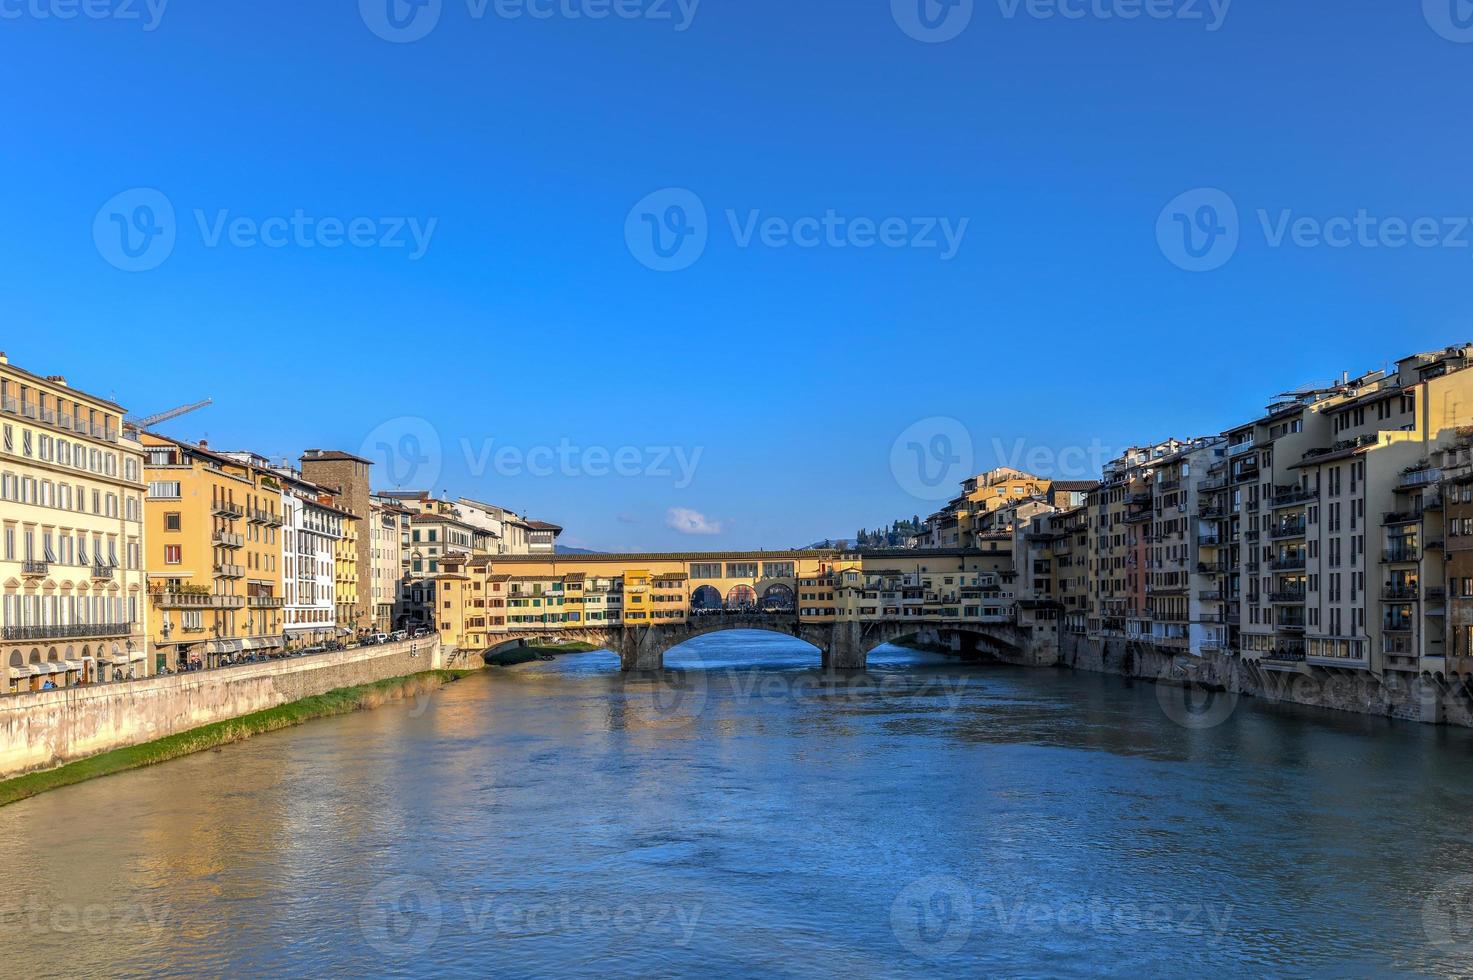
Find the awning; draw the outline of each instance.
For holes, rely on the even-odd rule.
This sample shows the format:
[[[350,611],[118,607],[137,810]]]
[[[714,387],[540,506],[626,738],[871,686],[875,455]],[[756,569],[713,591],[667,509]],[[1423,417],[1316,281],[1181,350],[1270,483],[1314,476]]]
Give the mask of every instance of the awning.
[[[66,660],[65,663],[67,670],[72,671],[81,671],[85,668],[83,662],[78,660]]]
[[[274,648],[278,648],[283,645],[280,636],[272,637],[258,637],[248,638],[242,641],[244,650],[253,650]]]
[[[68,668],[65,663],[56,661],[50,661],[43,665],[45,673],[54,674],[65,673]]]
[[[243,640],[232,639],[228,640],[216,640],[208,642],[205,647],[205,652],[213,655],[231,654],[240,652],[244,649]]]

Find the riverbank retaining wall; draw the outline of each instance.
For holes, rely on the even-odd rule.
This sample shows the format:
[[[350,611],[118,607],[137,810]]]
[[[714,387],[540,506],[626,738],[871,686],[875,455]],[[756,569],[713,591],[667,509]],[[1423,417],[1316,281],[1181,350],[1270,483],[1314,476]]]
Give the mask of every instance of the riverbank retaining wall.
[[[1286,670],[1266,668],[1259,663],[1225,655],[1168,655],[1153,647],[1120,639],[1102,639],[1064,633],[1060,638],[1059,665],[1068,668],[1115,674],[1183,687],[1200,687],[1270,701],[1438,724],[1473,727],[1473,697],[1461,686],[1447,686],[1428,676],[1406,680],[1390,674],[1379,677],[1366,672],[1306,666]]]
[[[415,641],[359,648],[191,673],[17,695],[0,700],[0,778],[51,767],[113,749],[134,745],[337,689],[444,667],[446,658],[435,637]]]

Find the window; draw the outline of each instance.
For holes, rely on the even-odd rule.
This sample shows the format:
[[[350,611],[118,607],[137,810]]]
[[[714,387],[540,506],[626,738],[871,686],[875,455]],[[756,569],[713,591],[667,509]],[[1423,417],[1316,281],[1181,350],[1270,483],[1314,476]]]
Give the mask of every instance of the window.
[[[166,531],[180,531],[182,528],[182,515],[178,512],[165,513],[164,520],[164,527]]]
[[[165,564],[180,564],[182,560],[182,550],[180,545],[166,545],[164,549]]]

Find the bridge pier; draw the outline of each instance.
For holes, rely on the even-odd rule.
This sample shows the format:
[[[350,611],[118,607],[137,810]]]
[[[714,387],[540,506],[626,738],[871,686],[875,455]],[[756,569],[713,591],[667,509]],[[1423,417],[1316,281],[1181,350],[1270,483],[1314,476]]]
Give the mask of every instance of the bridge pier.
[[[635,628],[625,627],[622,631],[619,653],[622,673],[664,670],[664,653],[672,644],[663,627],[645,627]]]
[[[826,642],[819,644],[822,651],[822,667],[827,670],[864,670],[867,666],[867,649],[863,635],[863,624],[856,622],[834,623],[828,627]]]

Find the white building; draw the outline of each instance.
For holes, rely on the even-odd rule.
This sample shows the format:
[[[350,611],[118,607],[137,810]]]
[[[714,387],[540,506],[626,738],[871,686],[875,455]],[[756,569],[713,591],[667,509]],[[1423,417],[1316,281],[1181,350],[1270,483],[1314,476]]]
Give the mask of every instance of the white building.
[[[335,545],[344,535],[343,520],[350,515],[333,505],[333,495],[289,471],[278,470],[282,478],[284,628],[294,644],[317,644],[336,637],[339,632],[336,620],[335,581]]]

